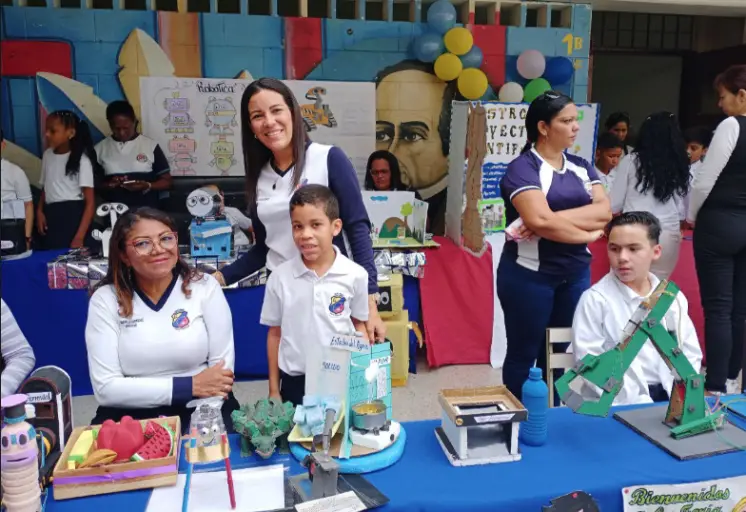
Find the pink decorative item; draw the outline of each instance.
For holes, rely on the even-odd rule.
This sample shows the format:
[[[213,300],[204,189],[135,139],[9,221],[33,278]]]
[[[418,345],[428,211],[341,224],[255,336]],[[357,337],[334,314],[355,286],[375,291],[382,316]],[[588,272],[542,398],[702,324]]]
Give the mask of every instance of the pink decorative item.
[[[145,442],[145,438],[141,423],[128,416],[124,416],[118,424],[112,420],[106,420],[99,430],[96,439],[96,445],[97,449],[107,449],[115,451],[118,455],[116,461],[127,461],[142,447]]]
[[[41,488],[39,482],[38,457],[38,449],[35,428],[26,421],[25,405],[27,401],[27,396],[16,394],[2,399],[1,405],[4,410],[4,423],[0,434],[3,499],[3,504],[8,512],[39,512],[41,508]]]

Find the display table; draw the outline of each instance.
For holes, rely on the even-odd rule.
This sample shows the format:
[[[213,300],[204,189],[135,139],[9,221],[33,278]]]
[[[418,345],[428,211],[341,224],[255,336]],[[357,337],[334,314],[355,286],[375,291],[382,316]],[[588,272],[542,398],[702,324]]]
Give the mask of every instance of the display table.
[[[566,407],[549,411],[549,441],[545,446],[536,448],[520,446],[524,457],[519,462],[469,467],[453,467],[448,463],[434,435],[438,421],[409,422],[404,424],[407,431],[407,445],[401,460],[389,468],[365,476],[392,501],[381,510],[414,512],[419,511],[538,511],[553,498],[577,490],[590,493],[604,512],[622,512],[622,488],[631,485],[684,483],[732,477],[743,474],[746,463],[746,452],[741,452],[687,461],[678,461],[613,418],[593,418],[575,415]],[[50,495],[46,512],[138,512],[145,511],[150,491],[131,492],[55,502]],[[289,475],[299,474],[302,470],[297,462],[276,454],[276,463],[286,463]],[[231,457],[234,470],[242,465],[235,437]]]
[[[48,285],[46,264],[61,252],[37,252],[22,260],[3,261],[0,265],[2,276],[2,298],[9,306],[19,325],[35,352],[37,366],[58,365],[71,375],[73,395],[92,395],[84,337],[89,295],[87,290],[51,290]],[[233,314],[234,336],[236,355],[235,372],[238,379],[266,378],[268,374],[266,347],[267,328],[259,324],[260,315],[264,293],[264,286],[226,290],[225,294]],[[404,282],[404,300],[412,321],[420,322],[419,280],[405,275]],[[418,345],[412,332],[410,338],[410,351]],[[410,371],[414,371],[413,366],[415,358],[411,357]]]

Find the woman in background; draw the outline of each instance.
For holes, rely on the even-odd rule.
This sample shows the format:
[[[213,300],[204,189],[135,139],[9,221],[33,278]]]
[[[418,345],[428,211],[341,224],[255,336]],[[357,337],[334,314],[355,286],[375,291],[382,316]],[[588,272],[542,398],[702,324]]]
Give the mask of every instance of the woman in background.
[[[410,189],[402,183],[399,163],[396,157],[390,152],[386,150],[377,150],[370,154],[366,167],[366,173],[364,183],[365,190],[372,191],[406,191]]]
[[[57,111],[47,115],[45,136],[48,148],[43,154],[40,184],[42,191],[36,214],[36,221],[42,247],[48,250],[55,249],[78,248],[91,244],[89,228],[95,212],[93,163],[96,159],[89,128],[86,122],[80,120],[76,114],[70,111]]]
[[[710,144],[707,155],[693,179],[689,202],[688,222],[694,226],[694,253],[705,320],[707,374],[705,382],[705,389],[712,393],[737,393],[746,388],[746,358],[744,353],[746,314],[746,64],[731,67],[716,78],[715,85],[719,95],[719,106],[728,117],[717,128]],[[743,370],[741,390],[737,386],[738,373]]]
[[[526,116],[525,124],[528,141],[521,154],[509,164],[499,186],[505,203],[507,225],[522,222],[522,227],[517,230],[518,237],[508,237],[497,270],[497,293],[504,313],[507,342],[507,351],[503,369],[503,381],[510,391],[520,399],[523,385],[534,363],[546,373],[546,328],[551,327],[571,327],[576,306],[582,293],[590,287],[590,254],[587,245],[600,237],[606,224],[611,218],[607,196],[594,168],[589,162],[564,152],[573,146],[579,129],[577,108],[570,97],[550,90],[532,101]]]
[[[10,309],[4,300],[0,299],[0,328],[1,350],[2,356],[0,360],[1,384],[1,397],[4,398],[9,395],[14,394],[33,369],[35,364],[35,356],[33,350],[20,329]]]
[[[682,239],[681,229],[683,220],[685,220],[684,201],[689,189],[689,160],[684,139],[675,116],[669,112],[659,112],[648,117],[641,126],[637,140],[637,145],[633,152],[622,159],[615,171],[615,179],[610,190],[611,208],[614,214],[632,211],[643,211],[650,212],[658,218],[662,229],[660,240],[662,251],[661,257],[653,263],[650,271],[662,280],[669,278],[677,263]]]
[[[160,193],[171,189],[172,181],[168,160],[159,145],[153,140],[137,132],[137,121],[133,107],[127,101],[114,101],[107,106],[106,116],[113,134],[97,144],[95,148],[100,167],[103,171],[103,177],[96,186],[106,202],[124,203],[131,209],[143,206],[157,207]]]
[[[142,207],[119,218],[113,230],[110,245],[108,273],[95,290],[90,301],[85,334],[91,383],[99,406],[92,424],[99,424],[108,419],[118,421],[125,415],[140,419],[179,415],[184,431],[188,429],[192,410],[185,405],[193,399],[219,396],[224,399],[222,414],[226,427],[231,428],[230,413],[240,407],[233,395],[234,342],[231,310],[219,285],[213,277],[191,268],[179,257],[176,227],[172,219],[158,210]]]
[[[608,116],[605,122],[605,127],[607,131],[612,133],[618,137],[621,141],[625,143],[624,150],[624,154],[629,154],[633,149],[633,147],[627,144],[630,133],[630,119],[628,114],[623,112],[614,112]]]

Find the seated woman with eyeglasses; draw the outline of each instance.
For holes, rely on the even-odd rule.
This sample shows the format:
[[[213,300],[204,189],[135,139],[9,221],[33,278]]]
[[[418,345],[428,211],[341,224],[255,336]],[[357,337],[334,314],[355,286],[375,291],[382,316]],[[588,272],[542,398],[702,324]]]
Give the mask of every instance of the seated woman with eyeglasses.
[[[222,409],[225,425],[230,428],[229,414],[240,406],[233,395],[234,342],[231,311],[220,286],[214,278],[189,267],[179,256],[176,227],[172,219],[158,210],[145,207],[127,213],[120,218],[114,227],[110,242],[108,272],[91,297],[85,334],[91,383],[99,406],[92,424],[99,424],[108,419],[118,421],[126,414],[138,420],[163,416],[180,416],[183,429],[188,429],[191,412],[185,405],[193,399],[220,396],[225,400]]]

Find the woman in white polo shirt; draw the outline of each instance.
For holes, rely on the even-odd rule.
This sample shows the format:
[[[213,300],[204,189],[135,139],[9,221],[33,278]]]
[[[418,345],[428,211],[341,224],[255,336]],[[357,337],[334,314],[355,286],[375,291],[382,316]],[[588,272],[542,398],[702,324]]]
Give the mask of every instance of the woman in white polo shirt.
[[[16,201],[23,201],[25,220],[25,233],[27,249],[30,248],[30,244],[33,230],[34,216],[34,210],[32,193],[30,187],[29,181],[24,171],[17,165],[2,158],[0,161],[0,189],[2,205],[2,218],[21,218],[15,216],[13,210],[12,203]],[[4,152],[6,145],[2,130],[0,128],[0,147]]]
[[[115,202],[124,203],[131,209],[143,206],[157,207],[160,193],[171,189],[172,181],[168,160],[159,145],[153,140],[137,132],[137,121],[133,107],[127,101],[114,101],[107,106],[106,115],[113,134],[96,144],[96,152],[103,174],[96,187],[106,202]]]
[[[366,325],[370,339],[385,340],[385,326],[377,311],[377,272],[374,262],[369,220],[354,167],[341,149],[312,142],[307,135],[298,103],[292,92],[283,82],[270,78],[262,78],[251,83],[244,91],[241,102],[242,143],[243,147],[248,205],[256,242],[249,252],[214,275],[224,284],[231,284],[255,272],[266,265],[269,272],[274,270],[282,263],[299,254],[292,237],[289,204],[293,192],[305,184],[319,184],[328,186],[339,200],[343,231],[334,241],[341,252],[366,269],[369,276],[369,320]]]
[[[226,427],[231,427],[230,413],[240,407],[233,395],[234,342],[231,311],[220,286],[214,278],[190,268],[178,255],[178,242],[175,223],[167,215],[157,210],[145,207],[122,215],[115,225],[110,242],[108,272],[91,297],[85,334],[91,383],[99,406],[92,424],[99,424],[108,419],[119,421],[125,414],[139,420],[161,416],[180,416],[183,428],[187,430],[192,410],[185,406],[192,399],[220,396],[225,399],[222,412]]]

